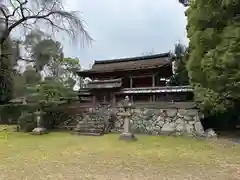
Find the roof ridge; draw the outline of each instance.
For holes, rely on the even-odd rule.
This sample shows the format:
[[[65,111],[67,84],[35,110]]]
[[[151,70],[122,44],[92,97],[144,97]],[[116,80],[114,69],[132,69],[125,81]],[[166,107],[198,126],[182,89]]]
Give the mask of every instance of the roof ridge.
[[[142,56],[138,56],[134,57],[122,58],[115,59],[103,60],[96,60],[95,59],[94,64],[105,64],[112,63],[121,62],[134,61],[143,60],[152,59],[159,58],[170,57],[170,53],[163,53],[159,54],[150,55]]]

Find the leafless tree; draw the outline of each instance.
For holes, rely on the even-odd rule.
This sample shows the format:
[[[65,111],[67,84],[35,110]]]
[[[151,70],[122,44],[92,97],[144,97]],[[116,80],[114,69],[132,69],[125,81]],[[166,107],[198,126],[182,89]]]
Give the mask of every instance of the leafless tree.
[[[64,9],[62,0],[5,0],[5,3],[1,2],[4,0],[0,0],[0,25],[1,23],[0,45],[3,45],[6,40],[10,35],[13,30],[17,28],[22,27],[25,29],[30,29],[36,28],[37,24],[41,24],[41,26],[47,27],[51,27],[52,32],[57,32],[61,31],[66,33],[74,40],[81,43],[81,45],[88,44],[90,43],[92,39],[86,30],[84,26],[84,22],[81,18],[76,11],[68,11]]]

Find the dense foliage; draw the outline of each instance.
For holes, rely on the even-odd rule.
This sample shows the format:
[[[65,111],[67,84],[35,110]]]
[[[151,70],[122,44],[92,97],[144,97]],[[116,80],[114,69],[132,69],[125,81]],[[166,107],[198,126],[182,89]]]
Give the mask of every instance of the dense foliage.
[[[176,44],[175,45],[173,56],[173,61],[175,61],[176,71],[175,69],[175,74],[170,78],[169,85],[174,86],[180,86],[189,85],[189,81],[188,72],[186,66],[186,64],[188,56],[187,48],[183,45],[180,43]]]
[[[13,97],[13,88],[14,84],[13,82],[14,74],[15,72],[14,67],[16,64],[15,54],[14,43],[9,37],[4,43],[2,47],[1,48],[1,53],[3,53],[6,55],[4,56],[0,56],[0,104],[6,103],[8,101]]]
[[[191,1],[190,5],[186,13],[188,20],[187,30],[190,41],[189,46],[188,70],[191,83],[194,87],[196,100],[200,103],[205,110],[212,112],[222,112],[237,106],[239,105],[240,91],[240,75],[239,71],[240,63],[239,59],[240,55],[240,26],[239,17],[240,2],[235,0],[223,0],[219,1],[211,0],[197,0]]]
[[[43,113],[42,124],[47,128],[51,129],[55,124],[60,124],[68,119],[68,115],[64,111],[61,105],[68,102],[65,99],[77,98],[77,93],[73,91],[73,87],[78,80],[77,78],[76,71],[80,69],[79,59],[75,58],[65,57],[62,51],[62,45],[58,42],[50,38],[45,36],[37,31],[37,33],[33,32],[27,36],[25,41],[26,49],[30,56],[31,64],[27,65],[23,73],[14,69],[15,64],[9,64],[9,68],[10,72],[14,72],[13,76],[6,74],[8,78],[12,77],[9,82],[13,86],[6,86],[11,89],[8,91],[3,91],[2,95],[7,96],[9,91],[9,98],[5,100],[5,104],[0,106],[0,115],[1,123],[9,123],[9,119],[13,123],[19,123],[19,130],[26,132],[32,131],[36,126],[36,120],[34,113],[37,109],[41,109]],[[27,104],[24,105],[18,102],[23,97],[27,100]],[[13,98],[13,102],[8,102]],[[9,63],[12,61],[5,61]]]
[[[92,39],[89,35],[84,26],[81,17],[77,15],[77,11],[69,11],[64,8],[62,0],[19,0],[15,1],[11,0],[6,0],[0,2],[0,16],[1,20],[0,25],[0,104],[4,104],[14,97],[17,97],[23,94],[25,80],[28,82],[21,73],[15,71],[14,66],[17,62],[17,60],[23,60],[29,62],[34,63],[36,71],[41,71],[45,65],[53,64],[52,60],[50,64],[50,60],[55,59],[55,62],[59,62],[59,57],[63,57],[61,44],[48,37],[50,33],[49,28],[53,33],[64,32],[70,36],[72,40],[82,44],[89,43]],[[17,30],[18,34],[22,30],[24,30],[24,35],[28,34],[25,42],[15,41],[11,40],[11,33]],[[27,53],[23,54],[30,54],[31,59],[24,57],[20,48],[20,44],[26,47]],[[38,29],[42,29],[37,25],[43,26],[48,35],[47,36]],[[72,79],[67,79],[71,85],[74,83]],[[29,78],[33,80],[35,78]]]

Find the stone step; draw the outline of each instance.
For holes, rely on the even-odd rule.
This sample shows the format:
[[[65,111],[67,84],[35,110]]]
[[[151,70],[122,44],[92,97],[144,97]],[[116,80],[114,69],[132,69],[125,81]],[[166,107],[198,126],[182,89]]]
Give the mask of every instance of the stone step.
[[[104,124],[104,122],[100,121],[89,121],[85,122],[81,122],[78,124]]]
[[[106,126],[100,125],[88,125],[84,124],[86,125],[82,125],[74,126],[77,128],[103,128]]]
[[[85,132],[84,132],[78,132],[74,134],[85,136],[101,136],[105,134],[101,133],[97,133]]]
[[[54,128],[59,129],[73,129],[77,126],[75,125],[70,125],[72,126],[66,125],[62,125],[58,126],[54,126]]]
[[[104,129],[88,128],[87,129],[83,128],[78,128],[80,129],[76,129],[73,131],[80,132],[90,132],[99,133],[104,132]]]
[[[104,127],[104,125],[102,124],[98,125],[100,124],[79,124],[75,126],[78,127]]]

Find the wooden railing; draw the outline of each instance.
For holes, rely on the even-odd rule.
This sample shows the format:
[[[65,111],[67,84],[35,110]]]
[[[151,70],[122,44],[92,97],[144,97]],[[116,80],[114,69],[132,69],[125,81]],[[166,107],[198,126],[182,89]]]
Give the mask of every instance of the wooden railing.
[[[154,108],[161,109],[168,109],[172,108],[181,109],[193,109],[197,108],[197,104],[194,102],[134,102],[133,104],[133,108],[151,108],[156,109]],[[121,104],[117,105],[118,108],[122,107],[121,106]]]

